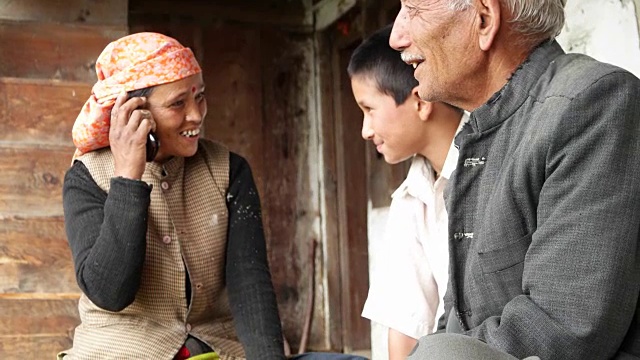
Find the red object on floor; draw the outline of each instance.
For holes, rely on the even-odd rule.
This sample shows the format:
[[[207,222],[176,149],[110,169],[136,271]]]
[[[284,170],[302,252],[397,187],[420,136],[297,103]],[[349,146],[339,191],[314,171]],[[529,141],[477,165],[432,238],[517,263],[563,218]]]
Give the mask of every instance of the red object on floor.
[[[183,360],[188,359],[191,355],[189,350],[184,346],[183,346],[176,355],[175,354],[174,360]]]

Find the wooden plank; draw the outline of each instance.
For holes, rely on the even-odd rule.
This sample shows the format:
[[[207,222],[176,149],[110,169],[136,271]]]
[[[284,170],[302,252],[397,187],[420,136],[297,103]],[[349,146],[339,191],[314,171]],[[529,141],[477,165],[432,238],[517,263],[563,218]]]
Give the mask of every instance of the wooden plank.
[[[204,28],[202,42],[207,45],[202,51],[204,59],[202,63],[204,78],[207,85],[206,91],[209,113],[204,123],[205,136],[219,141],[246,158],[250,165],[261,197],[265,199],[264,167],[265,167],[263,128],[263,112],[261,49],[261,31],[259,27],[223,24]]]
[[[63,336],[68,337],[72,331],[79,323],[79,318],[77,305],[78,299],[47,299],[43,300],[37,299],[25,299],[21,300],[5,299],[0,298],[0,307],[2,310],[0,313],[0,338],[27,336],[34,336],[46,334],[53,336]]]
[[[81,294],[76,292],[77,293],[0,293],[0,299],[11,300],[70,300],[78,300]]]
[[[48,80],[39,80],[8,78],[0,78],[0,134],[0,141],[5,141],[72,146],[71,130],[74,122],[84,103],[91,93],[91,86],[85,83]]]
[[[36,336],[0,336],[0,353],[3,359],[11,360],[34,359],[55,359],[58,352],[71,348],[72,340],[68,335],[53,335],[45,334]]]
[[[54,359],[57,353],[72,346],[73,331],[80,321],[77,306],[77,297],[73,299],[5,299],[0,297],[0,352],[3,359]]]
[[[19,1],[4,1],[0,2],[0,20],[8,20],[42,22],[73,23],[81,23],[95,25],[127,25],[127,14],[128,0],[106,0],[98,1],[76,0],[21,0]]]
[[[65,235],[64,226],[64,221],[62,217],[46,217],[42,218],[10,218],[0,219],[0,293],[79,293],[79,289],[76,283],[72,258]]]
[[[324,317],[324,298],[310,287],[308,274],[313,269],[309,256],[316,232],[313,225],[318,209],[314,208],[312,198],[316,192],[310,189],[309,158],[310,130],[311,124],[308,100],[311,78],[310,57],[312,53],[312,40],[304,36],[292,36],[288,32],[262,30],[263,70],[262,74],[264,121],[263,130],[265,175],[264,212],[271,246],[270,257],[275,288],[277,293],[286,336],[295,352],[301,339],[300,329],[304,328],[305,305],[312,295],[316,300],[312,314],[313,318],[308,348],[312,349],[325,350],[327,346]],[[319,254],[316,259],[322,259],[323,255]]]
[[[129,11],[129,18],[131,23],[139,23],[154,18],[165,18],[169,16],[193,19],[197,19],[200,23],[209,24],[221,20],[227,22],[238,22],[252,24],[285,26],[291,29],[295,28],[299,31],[311,31],[313,19],[310,12],[305,9],[304,1],[260,0],[253,0],[238,2],[231,2],[227,0],[212,0],[204,2],[197,0],[185,0],[178,2],[170,0],[155,0],[152,7],[143,0],[130,0]]]
[[[343,344],[345,352],[370,348],[370,322],[360,316],[368,291],[368,263],[367,212],[368,194],[365,141],[355,139],[360,136],[361,112],[352,98],[351,84],[346,69],[352,52],[358,43],[339,50],[339,67],[336,71],[339,88],[340,103],[337,130],[338,195],[339,211],[341,220],[340,233],[342,284]]]
[[[324,207],[322,215],[324,219],[324,225],[323,229],[326,255],[325,262],[327,281],[326,297],[328,303],[327,314],[328,318],[329,344],[332,349],[343,349],[342,334],[343,321],[342,316],[341,279],[341,270],[339,234],[339,226],[340,222],[338,209],[336,137],[336,104],[334,98],[338,92],[334,76],[334,61],[336,57],[330,32],[326,31],[317,35],[319,54],[319,76],[322,126],[321,133],[323,157],[324,161],[323,167],[324,173]]]
[[[0,77],[16,77],[36,79],[52,79],[80,81],[92,84],[96,82],[95,62],[100,53],[109,42],[127,34],[127,27],[86,26],[57,24],[8,22],[3,20],[0,24],[0,53],[2,57],[0,64]]]
[[[0,171],[3,175],[0,179],[0,218],[14,215],[26,217],[31,216],[62,216],[62,185],[64,174],[69,167],[74,150],[74,147],[56,147],[44,148],[22,147],[12,144],[0,143]]]

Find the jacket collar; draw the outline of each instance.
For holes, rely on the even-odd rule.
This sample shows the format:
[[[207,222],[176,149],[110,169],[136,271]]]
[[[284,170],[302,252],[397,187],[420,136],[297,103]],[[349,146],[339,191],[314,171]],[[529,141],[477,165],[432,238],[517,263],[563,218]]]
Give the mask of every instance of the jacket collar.
[[[474,133],[483,132],[498,125],[513,114],[524,102],[528,98],[531,91],[551,63],[558,57],[564,54],[564,52],[558,43],[554,40],[543,43],[535,49],[523,63],[516,70],[502,89],[494,94],[486,103],[475,110],[471,114],[471,118],[469,122],[472,128]]]

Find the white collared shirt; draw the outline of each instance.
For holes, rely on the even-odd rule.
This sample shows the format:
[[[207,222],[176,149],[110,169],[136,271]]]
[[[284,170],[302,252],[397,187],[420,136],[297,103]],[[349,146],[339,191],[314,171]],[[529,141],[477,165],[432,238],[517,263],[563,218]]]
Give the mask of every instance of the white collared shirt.
[[[444,312],[443,297],[447,287],[449,258],[448,253],[448,220],[443,195],[446,184],[456,166],[459,151],[452,142],[439,178],[435,180],[433,168],[423,156],[418,155],[414,157],[406,179],[393,194],[384,236],[381,260],[370,277],[370,290],[362,313],[364,317],[417,339],[436,330],[438,320]],[[458,129],[468,120],[468,114],[465,113]]]

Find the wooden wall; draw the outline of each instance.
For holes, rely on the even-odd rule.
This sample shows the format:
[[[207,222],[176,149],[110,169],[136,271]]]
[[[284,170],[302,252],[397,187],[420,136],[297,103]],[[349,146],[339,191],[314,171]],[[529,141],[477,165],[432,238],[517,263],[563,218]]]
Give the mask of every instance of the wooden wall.
[[[70,135],[72,125],[95,80],[93,64],[100,52],[109,41],[126,34],[127,0],[88,1],[84,0],[50,1],[44,0],[0,1],[0,173],[0,320],[0,354],[3,359],[54,358],[55,354],[71,345],[71,333],[78,322],[77,307],[78,290],[64,231],[61,200],[61,183],[74,151]]]

